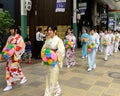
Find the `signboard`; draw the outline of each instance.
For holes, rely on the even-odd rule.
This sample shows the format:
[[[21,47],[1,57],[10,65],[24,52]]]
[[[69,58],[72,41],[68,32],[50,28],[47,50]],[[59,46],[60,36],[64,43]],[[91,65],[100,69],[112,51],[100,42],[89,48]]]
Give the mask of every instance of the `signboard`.
[[[107,22],[107,14],[105,13],[103,14],[101,14],[100,18],[101,16],[101,23],[102,23],[106,24]]]
[[[55,12],[65,12],[66,2],[66,0],[57,0],[56,3],[56,8]]]
[[[82,15],[85,15],[85,12],[87,7],[87,3],[79,3],[78,6],[79,13]]]

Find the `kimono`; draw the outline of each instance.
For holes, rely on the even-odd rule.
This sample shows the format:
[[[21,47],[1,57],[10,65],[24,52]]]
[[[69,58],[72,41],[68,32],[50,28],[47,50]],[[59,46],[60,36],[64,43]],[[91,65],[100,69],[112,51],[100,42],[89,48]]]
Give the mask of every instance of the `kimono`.
[[[105,33],[101,32],[99,34],[99,38],[100,42],[99,49],[100,52],[104,52],[103,51],[102,41],[101,40],[104,34]]]
[[[96,61],[95,63],[96,56],[96,52],[98,48],[99,44],[99,39],[97,35],[93,34],[94,35],[90,35],[88,39],[88,45],[89,45],[93,44],[91,52],[88,51],[88,64],[90,69],[95,69],[96,67]]]
[[[120,35],[118,33],[116,34],[115,35],[114,47],[114,51],[117,52],[118,50],[119,43],[120,39]]]
[[[111,40],[110,36],[108,34],[104,34],[102,38],[102,42],[104,54],[104,59],[107,60],[108,59],[109,51],[110,44]],[[104,43],[104,44],[103,45],[103,43]],[[105,45],[105,43],[106,43],[106,44]]]
[[[115,36],[112,34],[114,33],[110,34],[109,33],[110,39],[109,51],[108,54],[111,55],[113,54],[114,48],[114,44]]]
[[[20,61],[21,57],[25,50],[25,44],[22,37],[18,34],[17,34],[14,36],[11,35],[8,39],[6,44],[4,48],[7,48],[9,44],[13,44],[14,46],[14,50],[15,50],[14,54],[10,57],[8,59],[6,65],[6,77],[7,85],[11,85],[10,86],[14,85],[14,82],[18,80],[22,80],[25,76],[23,75],[19,62],[20,64]]]
[[[46,49],[50,49],[54,51],[55,52],[56,52],[58,58],[57,63],[58,64],[53,67],[54,66],[50,66],[46,65],[47,70],[46,81],[46,87],[44,96],[59,96],[61,92],[61,88],[58,81],[59,72],[59,68],[62,68],[63,66],[63,61],[65,53],[65,48],[63,42],[58,36],[54,36],[53,38],[50,38],[45,41],[45,43],[42,48],[41,53],[42,55],[43,51],[44,53]]]
[[[86,33],[84,33],[81,35],[81,39],[82,49],[82,58],[87,57],[87,46],[88,36],[90,36]]]
[[[67,48],[66,51],[66,63],[68,68],[71,66],[75,65],[74,55],[74,51],[76,43],[76,39],[74,35],[72,34],[68,34],[65,38],[67,39],[65,40],[70,40],[71,42],[71,48]]]

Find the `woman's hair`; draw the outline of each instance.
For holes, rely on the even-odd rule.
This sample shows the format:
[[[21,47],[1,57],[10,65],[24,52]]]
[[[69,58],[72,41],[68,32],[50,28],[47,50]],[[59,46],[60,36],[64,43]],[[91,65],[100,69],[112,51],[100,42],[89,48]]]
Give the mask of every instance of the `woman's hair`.
[[[17,26],[15,25],[11,25],[9,29],[13,29],[16,30],[17,28]]]
[[[49,28],[52,28],[50,29],[54,31],[57,30],[57,26],[53,25],[49,26],[48,25],[47,32]]]
[[[72,28],[70,26],[67,30],[68,32],[68,30],[72,31]]]
[[[18,25],[11,25],[9,29],[10,31],[10,29],[14,29],[17,34],[21,35],[21,30],[16,26]]]

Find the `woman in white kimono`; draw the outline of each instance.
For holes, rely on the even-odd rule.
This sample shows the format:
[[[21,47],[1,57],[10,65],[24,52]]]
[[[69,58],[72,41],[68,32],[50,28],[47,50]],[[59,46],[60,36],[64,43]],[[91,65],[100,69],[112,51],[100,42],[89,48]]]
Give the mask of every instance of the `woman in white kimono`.
[[[114,51],[117,52],[118,50],[119,43],[120,39],[120,33],[119,35],[118,31],[115,31],[114,37],[115,35],[114,47]]]
[[[63,61],[65,53],[65,48],[63,42],[56,34],[57,27],[55,26],[51,26],[49,27],[48,28],[48,38],[45,42],[44,46],[42,48],[41,55],[46,49],[50,49],[54,51],[55,52],[56,52],[58,58],[57,65],[53,66],[55,67],[50,66],[46,66],[47,68],[46,84],[46,88],[44,96],[59,96],[61,94],[61,90],[58,80],[59,72],[59,68],[62,68],[63,64]]]
[[[104,34],[103,31],[100,31],[99,36],[100,43],[99,48],[98,48],[100,52],[104,52],[103,51],[102,41],[101,40]]]
[[[20,59],[22,55],[24,52],[25,48],[25,44],[22,37],[21,37],[19,33],[18,35],[18,29],[15,25],[11,26],[9,32],[10,30],[11,36],[10,35],[5,46],[3,49],[3,53],[5,50],[6,49],[7,49],[10,44],[13,44],[14,48],[14,52],[13,55],[9,56],[7,60],[6,67],[6,79],[7,85],[3,90],[3,91],[7,91],[13,88],[11,87],[14,85],[15,81],[20,80],[21,80],[20,83],[21,84],[25,83],[27,80],[25,76],[23,74],[21,68],[19,64],[20,63]]]
[[[115,37],[112,31],[112,30],[109,31],[110,41],[109,50],[108,54],[111,56],[113,54],[114,48],[114,43]]]
[[[110,44],[111,40],[107,30],[106,31],[105,29],[104,34],[102,38],[103,49],[104,55],[104,60],[106,61],[108,59],[109,51]],[[107,44],[103,44],[103,42],[105,43]]]
[[[92,49],[90,52],[88,49],[88,64],[89,66],[88,71],[90,71],[96,68],[96,60],[95,62],[96,58],[96,54],[99,44],[99,39],[97,35],[95,35],[93,28],[90,32],[90,35],[88,39],[88,45],[92,45]]]
[[[76,38],[72,32],[72,29],[70,28],[68,28],[66,38],[65,36],[65,40],[70,40],[71,42],[71,48],[66,48],[66,58],[67,68],[71,68],[70,67],[75,65],[74,52],[75,47],[76,43]]]

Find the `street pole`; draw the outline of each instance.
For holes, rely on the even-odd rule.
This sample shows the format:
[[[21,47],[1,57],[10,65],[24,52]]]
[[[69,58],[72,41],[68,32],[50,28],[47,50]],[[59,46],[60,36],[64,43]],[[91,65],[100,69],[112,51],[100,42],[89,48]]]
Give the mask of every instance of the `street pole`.
[[[25,0],[21,0],[21,34],[23,37],[24,39],[27,35],[27,10],[25,10]]]
[[[77,22],[76,18],[77,12],[77,0],[73,0],[73,22],[72,27],[73,25],[73,31],[76,37],[76,47],[78,47],[77,40]]]

